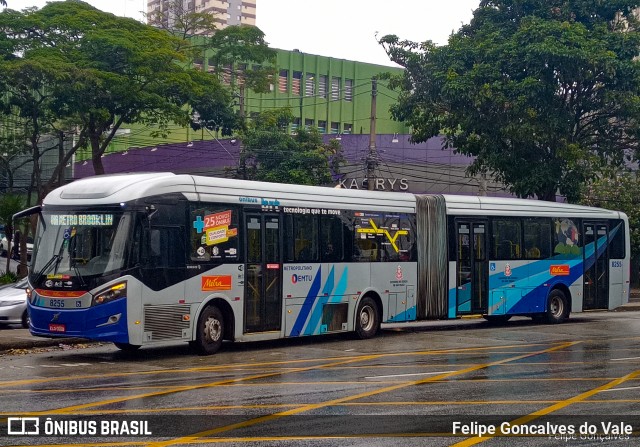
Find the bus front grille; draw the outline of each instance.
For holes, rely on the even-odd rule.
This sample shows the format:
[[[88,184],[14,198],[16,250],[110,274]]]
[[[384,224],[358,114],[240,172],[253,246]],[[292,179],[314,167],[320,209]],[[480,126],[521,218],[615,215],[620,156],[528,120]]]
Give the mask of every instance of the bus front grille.
[[[190,321],[184,317],[190,315],[190,305],[146,305],[144,308],[144,332],[151,335],[151,341],[179,338],[183,338],[183,330],[190,329]]]

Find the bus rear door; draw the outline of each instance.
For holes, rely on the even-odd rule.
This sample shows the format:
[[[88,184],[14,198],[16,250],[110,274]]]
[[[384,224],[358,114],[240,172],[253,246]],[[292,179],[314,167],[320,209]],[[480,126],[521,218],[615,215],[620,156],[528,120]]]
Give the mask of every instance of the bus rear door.
[[[584,299],[583,310],[598,309],[607,309],[609,302],[609,257],[608,244],[609,246],[608,225],[606,222],[583,222],[584,245]]]

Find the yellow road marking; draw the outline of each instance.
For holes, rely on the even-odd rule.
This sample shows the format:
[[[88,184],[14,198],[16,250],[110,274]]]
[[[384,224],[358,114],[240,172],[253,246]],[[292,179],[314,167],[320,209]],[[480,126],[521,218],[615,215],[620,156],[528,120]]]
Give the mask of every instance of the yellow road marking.
[[[87,379],[98,379],[122,377],[168,374],[211,372],[219,371],[242,370],[246,368],[259,368],[264,372],[264,367],[269,366],[287,365],[305,363],[345,360],[366,357],[365,354],[356,356],[343,356],[323,358],[303,359],[281,361],[257,362],[242,364],[208,366],[180,369],[168,369],[122,373],[96,374],[37,379],[28,379],[0,382],[0,388],[4,387],[13,386],[72,381]],[[375,355],[382,357],[401,357],[427,355],[456,354],[461,354],[490,351],[495,349],[522,348],[540,346],[546,346],[550,343],[532,343],[520,345],[498,345],[482,347],[459,348],[423,351],[380,353]],[[498,355],[501,351],[492,352]]]
[[[151,443],[148,446],[159,447],[163,447],[192,441],[198,438],[206,437],[233,430],[252,426],[280,418],[331,406],[339,405],[343,403],[390,392],[412,386],[423,384],[488,368],[493,366],[559,350],[578,344],[580,342],[568,342],[547,349],[524,354],[492,362],[477,365],[453,372],[445,373],[435,376],[412,381],[409,381],[375,390],[368,391],[345,397],[317,403],[303,405],[297,408],[259,417],[213,429],[166,441]]]
[[[284,374],[282,372],[260,374],[242,378],[228,379],[220,381],[197,385],[191,385],[179,386],[172,389],[116,398],[66,407],[53,410],[45,410],[36,412],[24,413],[25,416],[53,415],[54,414],[66,414],[93,407],[107,405],[151,397],[160,396],[185,391],[191,391],[195,390],[215,387],[220,385],[266,378]],[[343,361],[305,367],[287,369],[286,373],[307,371],[315,369],[329,368],[333,366],[358,361],[375,359],[380,357],[380,355],[369,355],[350,359]]]
[[[564,408],[575,403],[581,402],[598,393],[612,388],[621,384],[640,375],[640,370],[635,371],[601,386],[585,392],[547,407],[514,420],[509,423],[513,426],[525,424],[542,416],[544,416]],[[453,445],[450,447],[465,447],[478,444],[486,441],[496,436],[479,437],[469,438]]]

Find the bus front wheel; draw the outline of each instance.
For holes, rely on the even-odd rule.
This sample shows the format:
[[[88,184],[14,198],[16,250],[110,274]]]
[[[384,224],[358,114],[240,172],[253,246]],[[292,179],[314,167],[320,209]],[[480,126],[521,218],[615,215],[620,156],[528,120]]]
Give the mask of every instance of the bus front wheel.
[[[561,290],[555,289],[548,295],[547,310],[545,317],[547,323],[555,324],[564,322],[569,317],[569,305],[567,297],[565,295]]]
[[[380,326],[380,322],[377,303],[372,298],[368,297],[364,297],[359,305],[356,317],[356,330],[357,336],[361,339],[368,339],[373,337],[379,330]]]
[[[222,313],[217,306],[208,306],[202,313],[198,321],[196,340],[191,345],[200,355],[211,355],[218,351],[222,344],[224,336],[224,318]]]

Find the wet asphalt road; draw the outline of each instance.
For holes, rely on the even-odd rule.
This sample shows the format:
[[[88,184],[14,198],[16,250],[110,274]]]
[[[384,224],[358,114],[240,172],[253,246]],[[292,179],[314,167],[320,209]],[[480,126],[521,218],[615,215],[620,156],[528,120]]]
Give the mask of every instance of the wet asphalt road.
[[[560,325],[536,325],[528,319],[516,319],[499,328],[478,320],[413,324],[408,327],[386,329],[375,339],[363,341],[344,335],[260,343],[224,345],[222,352],[210,357],[194,356],[184,344],[146,348],[132,354],[121,352],[111,345],[93,345],[64,350],[53,348],[0,356],[0,445],[162,446],[179,445],[256,446],[462,446],[481,444],[488,446],[639,445],[640,428],[640,312],[574,314],[568,323]],[[8,417],[37,417],[39,436],[7,436]],[[499,429],[518,435],[528,430],[534,436],[501,436]],[[25,427],[30,431],[35,420],[26,420]],[[117,433],[128,431],[130,436],[105,436]],[[475,436],[482,429],[488,432],[486,437]],[[57,431],[63,436],[45,436]],[[69,435],[74,429],[82,435]],[[131,434],[140,428],[141,436]]]

